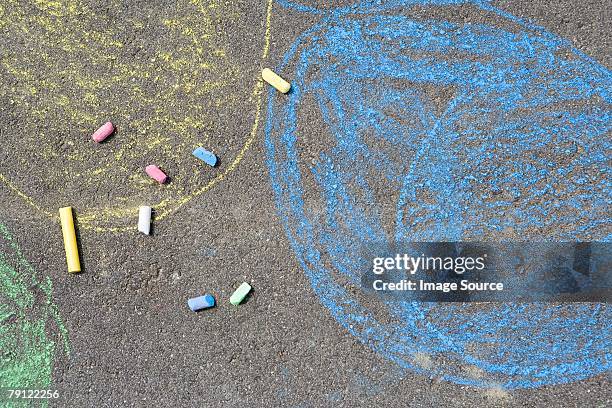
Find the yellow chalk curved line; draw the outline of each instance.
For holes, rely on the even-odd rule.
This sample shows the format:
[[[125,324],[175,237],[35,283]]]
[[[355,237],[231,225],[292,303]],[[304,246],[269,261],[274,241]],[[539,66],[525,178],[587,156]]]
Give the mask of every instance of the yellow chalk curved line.
[[[31,206],[45,215],[58,221],[59,221],[59,216],[53,214],[39,206],[36,203],[32,198],[23,192],[11,182],[0,172],[0,181],[4,183],[10,189],[14,192]]]
[[[159,212],[155,217],[156,220],[162,220],[182,206],[194,198],[209,190],[218,183],[227,177],[238,165],[243,159],[246,153],[250,148],[257,135],[261,113],[263,88],[263,80],[259,77],[251,94],[251,98],[256,99],[256,109],[254,122],[249,135],[242,148],[229,166],[221,173],[200,189],[179,199],[166,199],[154,206]],[[89,225],[96,219],[98,214],[82,216],[76,216],[80,229],[92,229],[98,232],[120,232],[136,230],[137,226],[109,227],[102,227]],[[4,183],[28,204],[45,215],[59,222],[59,217],[37,205],[35,201],[12,183],[0,172],[0,181]],[[262,62],[269,55],[271,31],[271,19],[273,0],[268,0],[267,4],[266,21],[266,25],[264,39],[264,46],[261,58]],[[124,216],[128,214],[137,214],[138,207],[120,209],[112,211],[120,214]]]
[[[251,131],[247,140],[233,161],[224,172],[220,174],[212,180],[205,186],[193,193],[185,196],[178,200],[172,200],[174,204],[173,208],[161,211],[156,217],[157,220],[161,220],[195,197],[205,192],[222,180],[237,167],[244,157],[246,153],[250,148],[257,134],[261,114],[263,87],[263,79],[259,78],[255,86],[251,95],[253,99],[257,98],[255,118]],[[262,62],[268,56],[270,47],[271,21],[271,16],[273,0],[269,0],[267,6],[266,24],[264,48],[261,56]]]

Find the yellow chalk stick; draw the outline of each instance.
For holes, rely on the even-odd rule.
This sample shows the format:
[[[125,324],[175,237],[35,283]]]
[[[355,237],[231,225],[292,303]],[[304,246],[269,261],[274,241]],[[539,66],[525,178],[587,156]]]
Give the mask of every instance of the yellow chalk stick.
[[[291,85],[286,81],[278,75],[268,68],[262,69],[262,78],[268,83],[280,92],[285,93],[289,92]]]
[[[72,211],[72,207],[65,207],[59,209],[62,230],[65,249],[67,264],[68,268],[68,272],[80,272],[81,270],[75,231]]]

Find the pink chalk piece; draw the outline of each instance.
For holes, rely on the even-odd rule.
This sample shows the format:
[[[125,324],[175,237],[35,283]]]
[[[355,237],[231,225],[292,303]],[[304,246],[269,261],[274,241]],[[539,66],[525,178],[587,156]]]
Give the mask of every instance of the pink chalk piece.
[[[157,166],[153,165],[148,165],[145,169],[146,173],[152,178],[159,182],[161,184],[163,184],[167,179],[167,175],[160,169]]]
[[[98,129],[92,136],[92,138],[95,142],[100,143],[113,133],[115,129],[113,124],[109,121],[110,122],[107,122]]]

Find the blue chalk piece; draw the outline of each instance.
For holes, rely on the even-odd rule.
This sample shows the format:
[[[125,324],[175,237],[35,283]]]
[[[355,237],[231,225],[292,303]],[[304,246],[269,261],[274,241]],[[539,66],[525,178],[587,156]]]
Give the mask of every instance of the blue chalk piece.
[[[208,151],[201,147],[197,147],[192,153],[194,156],[203,161],[209,165],[213,167],[215,166],[217,162],[217,158],[213,153]]]
[[[197,311],[213,307],[215,304],[215,300],[213,296],[209,294],[204,294],[206,295],[194,298],[188,300],[188,304],[189,308],[193,311]]]

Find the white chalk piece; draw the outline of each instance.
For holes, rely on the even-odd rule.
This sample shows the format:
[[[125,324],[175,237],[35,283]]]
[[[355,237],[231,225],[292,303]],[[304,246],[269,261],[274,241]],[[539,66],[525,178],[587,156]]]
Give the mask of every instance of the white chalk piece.
[[[152,208],[149,206],[142,206],[139,208],[138,231],[149,236],[150,232]]]

